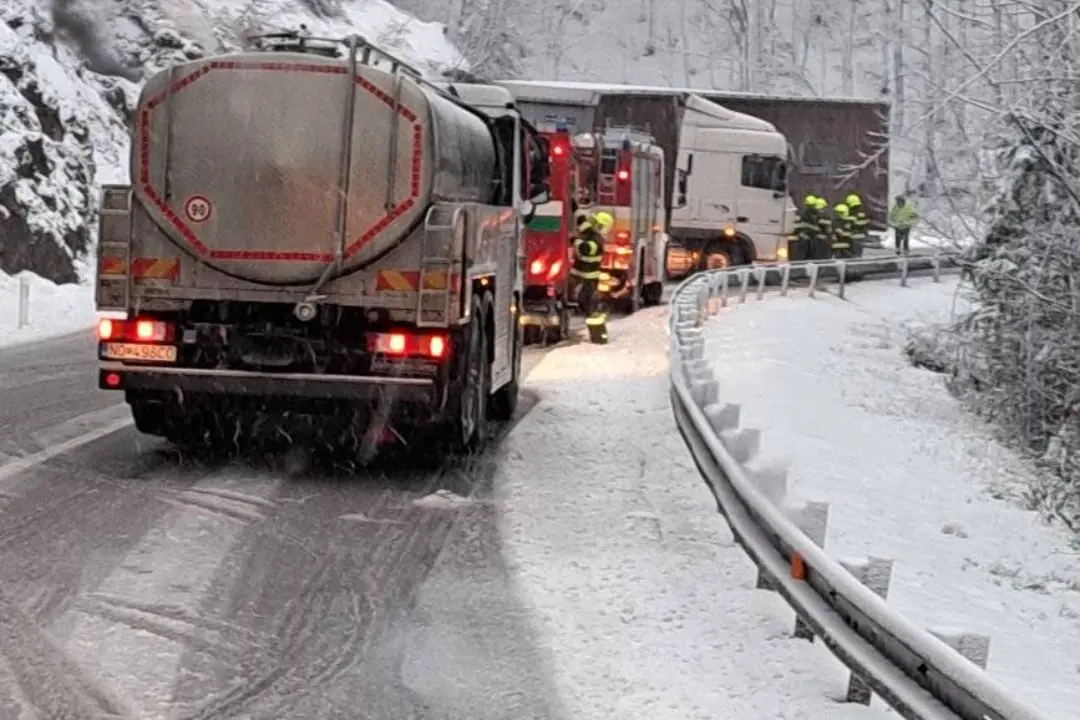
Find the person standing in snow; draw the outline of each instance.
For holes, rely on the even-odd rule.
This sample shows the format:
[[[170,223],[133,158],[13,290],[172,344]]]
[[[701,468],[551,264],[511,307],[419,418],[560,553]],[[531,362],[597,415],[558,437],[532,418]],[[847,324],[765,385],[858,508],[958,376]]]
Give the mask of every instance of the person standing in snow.
[[[817,197],[809,193],[804,199],[803,207],[800,211],[789,240],[789,260],[795,262],[811,259],[814,255],[814,244],[819,241],[822,228],[820,221],[820,212],[817,208]]]
[[[601,273],[601,267],[604,254],[605,236],[614,224],[614,219],[609,212],[600,211],[586,216],[579,220],[578,235],[574,242],[573,249],[574,261],[570,273],[576,280],[578,285],[577,296],[578,306],[585,315],[590,341],[595,344],[606,344],[608,340],[606,321],[607,316],[597,301],[597,294]]]
[[[861,257],[868,234],[870,221],[863,208],[860,196],[856,193],[849,193],[845,199],[844,203],[848,206],[850,216],[852,220],[852,228],[854,240],[852,249],[854,257]]]
[[[842,203],[834,206],[833,231],[831,247],[833,257],[844,258],[852,258],[855,239],[855,225],[848,206]]]
[[[897,196],[893,207],[889,214],[888,222],[894,233],[897,255],[909,255],[909,239],[912,228],[917,224],[919,217],[916,209],[913,203],[909,203],[904,196]]]

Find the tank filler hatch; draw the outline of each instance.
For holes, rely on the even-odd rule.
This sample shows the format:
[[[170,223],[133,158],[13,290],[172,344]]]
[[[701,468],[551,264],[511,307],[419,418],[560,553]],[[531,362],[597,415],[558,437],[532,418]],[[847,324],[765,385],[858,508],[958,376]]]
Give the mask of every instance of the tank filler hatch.
[[[311,54],[334,59],[350,60],[350,56],[355,54],[356,64],[377,67],[388,65],[391,73],[401,71],[422,80],[421,72],[401,59],[381,49],[359,34],[346,37],[332,38],[313,36],[306,25],[301,24],[298,29],[263,33],[252,33],[245,36],[244,41],[245,49],[266,52],[287,52]]]

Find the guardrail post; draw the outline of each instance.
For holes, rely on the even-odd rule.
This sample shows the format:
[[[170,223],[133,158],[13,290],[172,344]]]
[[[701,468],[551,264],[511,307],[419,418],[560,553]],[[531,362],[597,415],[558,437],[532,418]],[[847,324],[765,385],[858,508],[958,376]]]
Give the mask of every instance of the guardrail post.
[[[841,300],[845,299],[845,292],[846,270],[847,266],[844,261],[839,260],[835,262],[835,267],[837,272],[838,284],[838,296]]]
[[[788,490],[788,470],[785,463],[774,462],[770,464],[757,462],[746,467],[746,472],[749,478],[759,490],[773,505],[780,507],[786,498]],[[759,566],[757,573],[755,588],[761,590],[773,590],[774,588],[768,577]]]
[[[787,513],[795,525],[818,547],[824,548],[827,534],[829,507],[828,503],[813,501],[810,501],[787,508]],[[813,640],[813,631],[796,615],[794,635],[798,639]]]
[[[891,559],[868,557],[869,558],[839,559],[839,564],[843,567],[865,586],[883,599],[887,599],[893,564]],[[867,705],[871,703],[872,691],[868,684],[855,673],[851,673],[846,696],[846,702]]]
[[[808,297],[814,298],[815,294],[819,267],[817,263],[809,263],[807,267],[809,284],[808,289]]]
[[[735,461],[741,465],[747,463],[756,456],[760,449],[761,441],[761,431],[753,428],[741,428],[726,431],[720,434],[720,439]]]
[[[750,273],[745,269],[739,271],[740,281],[740,303],[745,303],[747,299],[749,287]]]
[[[764,299],[767,276],[767,268],[756,268],[757,282],[757,290],[756,299],[760,301]]]
[[[728,272],[725,271],[720,274],[721,281],[720,285],[721,297],[721,307],[727,307],[730,287],[730,277]]]
[[[30,324],[30,312],[29,308],[30,300],[30,283],[25,273],[19,275],[18,286],[18,316],[17,325],[20,330]]]
[[[936,283],[940,283],[940,275],[941,265],[940,254],[936,253],[931,259],[931,263],[933,271],[933,281]]]
[[[707,282],[708,299],[707,302],[707,317],[713,317],[718,312],[717,295],[718,283],[719,279],[715,276],[709,276]]]
[[[737,428],[739,423],[740,411],[740,405],[728,404],[721,405],[713,403],[702,408],[705,415],[714,431],[719,435],[724,432]]]
[[[907,255],[902,255],[900,259],[900,268],[901,272],[900,277],[900,283],[902,287],[908,287],[908,281],[909,259]]]
[[[929,632],[970,662],[984,670],[987,668],[989,656],[990,638],[987,636],[953,628],[939,627],[935,628],[929,628]]]
[[[782,269],[781,282],[781,296],[787,297],[790,283],[791,269],[790,264],[785,264]]]

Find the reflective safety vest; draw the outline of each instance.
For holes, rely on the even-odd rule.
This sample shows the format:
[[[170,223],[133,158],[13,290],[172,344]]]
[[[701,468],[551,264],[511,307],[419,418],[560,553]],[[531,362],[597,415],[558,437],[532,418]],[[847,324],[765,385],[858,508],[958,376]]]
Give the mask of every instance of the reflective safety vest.
[[[587,231],[574,242],[574,262],[570,274],[581,279],[599,279],[601,272],[601,266],[604,254],[604,247],[603,240],[595,232]]]
[[[827,238],[830,232],[829,219],[816,208],[805,208],[800,214],[794,228],[793,239],[809,241]]]

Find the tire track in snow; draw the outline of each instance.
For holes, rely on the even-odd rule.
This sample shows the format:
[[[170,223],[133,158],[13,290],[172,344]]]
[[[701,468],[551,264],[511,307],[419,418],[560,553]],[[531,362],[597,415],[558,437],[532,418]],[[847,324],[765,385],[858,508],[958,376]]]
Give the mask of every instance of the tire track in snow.
[[[6,702],[19,706],[20,713],[9,717],[44,717],[50,720],[104,720],[108,718],[138,718],[136,714],[99,678],[92,679],[59,648],[31,617],[24,612],[0,589],[0,680],[10,691],[3,696]]]
[[[384,479],[355,480],[361,486],[340,489],[326,488],[303,504],[302,513],[290,506],[250,529],[214,586],[217,591],[202,613],[267,636],[269,647],[244,647],[242,664],[231,664],[191,648],[175,690],[189,718],[321,717],[355,704],[341,697],[342,688],[361,684],[367,691],[350,690],[349,695],[364,698],[365,715],[383,718],[414,716],[413,702],[394,691],[396,664],[385,662],[379,646],[393,621],[408,611],[413,595],[438,556],[454,522],[457,512],[427,510],[414,506],[415,492],[398,490]],[[288,487],[285,496],[309,492],[310,482]],[[241,637],[233,637],[233,644],[245,646]],[[304,547],[295,543],[295,537],[305,537]]]
[[[168,510],[158,524],[145,534],[116,570],[97,586],[96,592],[82,598],[67,618],[67,652],[75,659],[113,681],[138,709],[139,719],[167,718],[171,711],[171,691],[180,657],[189,646],[238,662],[231,652],[235,647],[222,639],[231,633],[228,627],[200,619],[196,610],[217,569],[239,535],[249,525],[266,518],[266,503],[277,491],[280,483],[252,469],[224,469],[186,489],[164,489],[157,497]],[[215,496],[215,491],[225,491],[225,496]]]

